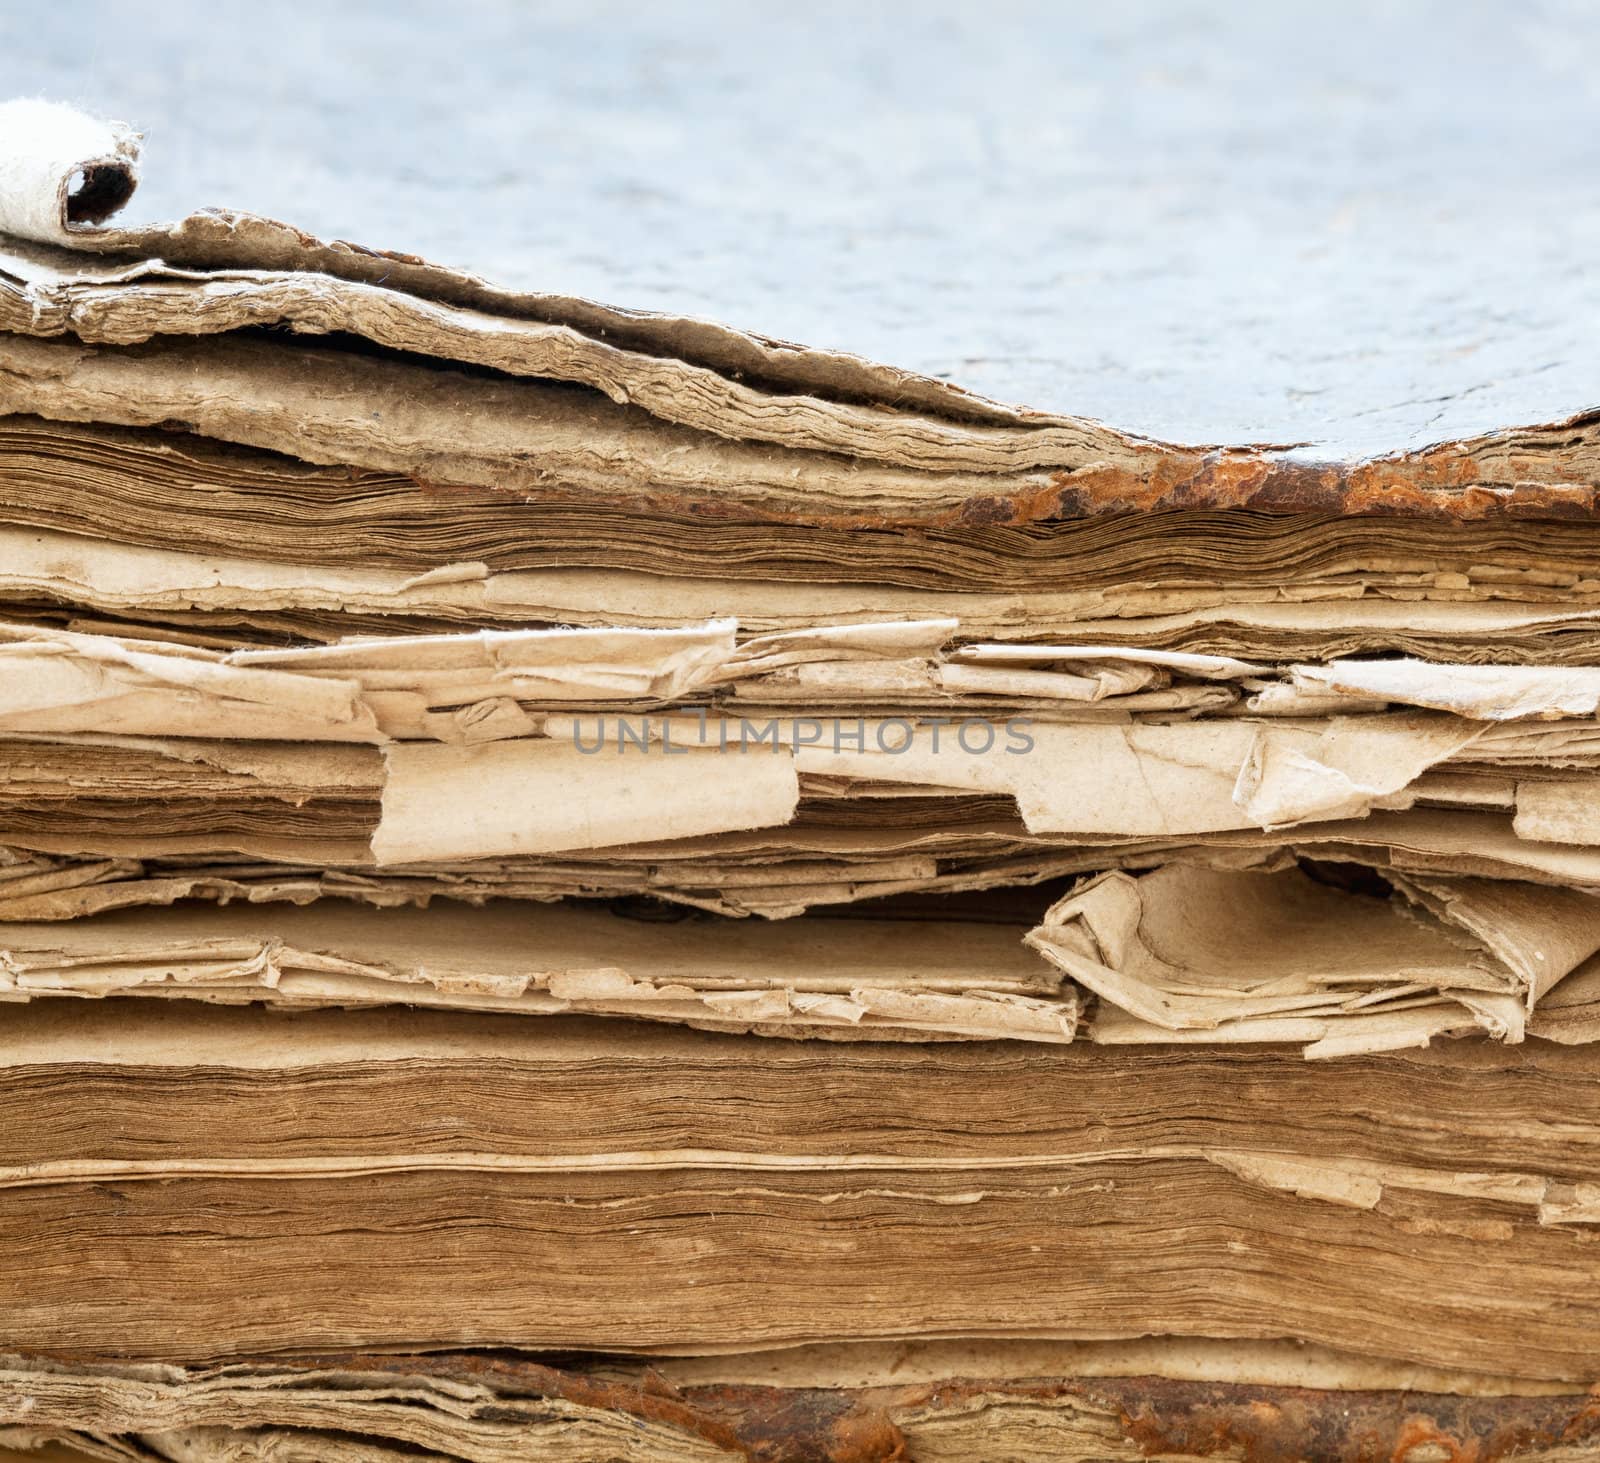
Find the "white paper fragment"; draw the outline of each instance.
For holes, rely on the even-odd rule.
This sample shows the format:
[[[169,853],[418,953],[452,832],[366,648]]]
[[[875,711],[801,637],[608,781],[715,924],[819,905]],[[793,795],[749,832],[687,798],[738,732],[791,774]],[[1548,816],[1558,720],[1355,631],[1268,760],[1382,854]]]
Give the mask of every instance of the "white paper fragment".
[[[92,231],[127,201],[137,184],[140,135],[121,122],[99,122],[64,104],[21,98],[0,104],[0,233],[40,242],[71,245],[76,235]]]

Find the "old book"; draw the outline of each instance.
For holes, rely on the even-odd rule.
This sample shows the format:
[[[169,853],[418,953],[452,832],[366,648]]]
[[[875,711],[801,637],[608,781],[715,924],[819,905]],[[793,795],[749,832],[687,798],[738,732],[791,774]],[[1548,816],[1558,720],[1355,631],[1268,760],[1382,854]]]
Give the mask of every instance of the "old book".
[[[138,146],[124,130],[22,103],[8,112],[16,181],[8,203],[5,528],[12,541],[5,730],[38,743],[9,783],[5,815],[19,919],[194,897],[425,899],[649,893],[724,913],[779,915],[908,890],[951,891],[1182,862],[1279,867],[1311,851],[1408,874],[1508,877],[1580,890],[1595,886],[1587,774],[1600,681],[1577,657],[1596,566],[1587,528],[1565,518],[1595,449],[1585,424],[1489,436],[1360,468],[1404,512],[1364,518],[1336,495],[1277,501],[1287,462],[1230,448],[1230,490],[1205,452],[1124,437],[1093,423],[990,403],[930,379],[682,320],[628,316],[578,301],[502,293],[445,270],[323,246],[263,220],[202,215],[167,230],[128,231],[75,214],[70,181],[89,162],[108,206],[133,190]],[[642,755],[584,760],[606,745],[608,709]],[[590,629],[470,629],[531,619],[603,622]],[[332,520],[348,533],[307,557],[308,527]],[[754,721],[763,755],[727,757]],[[719,534],[692,529],[714,502]]]
[[[1588,423],[1521,430],[1342,468],[1309,493],[1301,466],[1263,449],[1186,449],[976,397],[933,379],[694,322],[499,290],[432,266],[326,245],[259,218],[201,214],[169,229],[125,230],[105,221],[138,179],[132,134],[36,103],[7,111],[14,181],[7,209],[3,532],[9,537],[6,732],[56,739],[61,768],[16,776],[0,833],[27,876],[7,917],[56,916],[185,896],[309,897],[338,889],[388,902],[454,888],[470,897],[653,893],[720,912],[775,915],[911,889],[953,891],[1183,861],[1282,866],[1317,841],[1350,862],[1590,888],[1587,763],[1600,682],[1581,662],[1596,566],[1587,528],[1570,518],[1594,448]],[[189,819],[118,825],[111,799],[134,811],[140,775],[164,791],[189,787]],[[1440,847],[1471,820],[1437,821],[1438,808],[1482,814],[1474,857]],[[1383,492],[1384,515],[1356,513],[1356,483]],[[607,740],[644,755],[583,760]],[[72,178],[96,180],[91,219]]]
[[[1490,1373],[1579,1390],[1595,1381],[1592,1150],[1600,1087],[1595,1046],[1483,1044],[1307,1064],[1294,1052],[1005,1043],[782,1043],[567,1018],[527,1021],[439,1012],[263,1012],[174,1003],[43,1003],[11,1010],[0,1037],[0,1085],[10,1109],[30,1114],[7,1151],[1,1279],[9,1344],[27,1353],[174,1361],[312,1351],[492,1347],[686,1355],[819,1343],[954,1338],[1102,1340],[1165,1336],[1252,1342],[1287,1337],[1407,1365]]]
[[[1548,240],[1575,209],[1567,167],[1541,209],[1516,185],[1458,193],[1449,247],[1385,272],[1421,228],[1414,175],[1324,198],[1303,149],[1247,201],[1359,233],[1362,280],[1390,280],[1411,332],[1357,288],[1313,313],[1265,279],[1210,310],[1182,288],[1198,200],[1241,137],[1190,117],[1205,146],[1128,214],[1150,160],[1126,152],[1119,187],[1062,174],[994,226],[994,247],[1031,240],[1008,305],[926,350],[903,328],[858,337],[909,369],[697,319],[702,293],[657,315],[552,291],[529,256],[501,253],[523,288],[230,211],[126,227],[142,146],[132,129],[34,101],[0,107],[0,1078],[20,1135],[0,1161],[0,1440],[145,1463],[316,1458],[1203,1458],[1581,1459],[1595,1449],[1594,1066],[1600,1029],[1600,565],[1593,540],[1600,453],[1578,268],[1535,310],[1517,218]],[[1092,274],[1098,214],[1160,246],[1115,351],[1033,266],[1051,229]],[[846,271],[902,321],[952,320],[1003,267]],[[439,200],[438,169],[407,201],[453,249],[492,235],[498,200]],[[831,64],[771,71],[784,135],[838,99]],[[751,258],[782,242],[727,196],[696,212]],[[1207,411],[1162,376],[1204,340]],[[596,191],[567,181],[545,211],[579,224]],[[790,255],[771,263],[770,306],[802,294]],[[1232,232],[1202,251],[1256,276]],[[1468,234],[1496,272],[1462,284]],[[813,238],[795,197],[777,234]],[[1120,73],[1117,106],[1160,69]],[[690,46],[714,83],[719,47]]]

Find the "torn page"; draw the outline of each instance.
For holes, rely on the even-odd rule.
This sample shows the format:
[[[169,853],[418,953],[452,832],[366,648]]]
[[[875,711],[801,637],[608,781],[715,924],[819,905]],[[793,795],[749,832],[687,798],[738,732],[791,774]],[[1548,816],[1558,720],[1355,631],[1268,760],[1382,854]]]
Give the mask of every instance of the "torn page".
[[[1403,883],[1410,905],[1315,883],[1301,872],[1233,873],[1174,864],[1138,878],[1114,872],[1085,883],[1052,908],[1027,943],[1102,999],[1096,1039],[1157,1041],[1206,1032],[1206,1039],[1304,1042],[1313,1056],[1427,1043],[1432,1035],[1478,1028],[1502,1040],[1521,1041],[1525,1015],[1541,994],[1600,948],[1600,902],[1582,895],[1473,880]],[[1547,938],[1552,925],[1563,932],[1558,943]]]

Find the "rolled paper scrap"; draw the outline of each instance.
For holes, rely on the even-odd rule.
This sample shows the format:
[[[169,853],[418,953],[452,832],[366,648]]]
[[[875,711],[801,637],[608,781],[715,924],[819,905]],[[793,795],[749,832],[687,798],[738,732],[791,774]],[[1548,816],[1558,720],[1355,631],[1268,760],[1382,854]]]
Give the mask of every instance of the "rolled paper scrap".
[[[126,204],[137,186],[141,135],[122,122],[95,120],[67,105],[37,100],[16,100],[0,104],[0,233],[37,241],[71,246],[81,236],[98,232],[102,224]]]

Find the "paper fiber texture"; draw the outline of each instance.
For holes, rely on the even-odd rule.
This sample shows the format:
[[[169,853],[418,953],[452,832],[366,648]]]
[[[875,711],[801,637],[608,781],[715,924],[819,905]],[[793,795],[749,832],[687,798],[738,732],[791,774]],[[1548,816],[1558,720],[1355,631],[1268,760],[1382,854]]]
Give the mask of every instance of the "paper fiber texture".
[[[1600,556],[1589,523],[1600,445],[1590,418],[1508,421],[1507,429],[1309,466],[1291,450],[1240,442],[1194,447],[976,396],[947,381],[709,323],[503,289],[418,260],[320,241],[264,219],[220,211],[145,230],[108,222],[137,179],[138,141],[128,129],[25,103],[0,111],[7,180],[0,275],[0,923],[66,932],[146,906],[205,979],[153,985],[190,994],[283,989],[271,934],[208,959],[185,933],[231,900],[263,918],[441,915],[486,949],[504,907],[538,923],[580,898],[796,923],[783,940],[802,945],[817,914],[888,899],[968,899],[1010,937],[1051,1004],[1002,1033],[1059,1042],[1084,1022],[1097,1039],[1273,1040],[1328,1054],[1471,1032],[1517,1042],[1591,955],[1600,825],[1589,789],[1600,747]],[[880,993],[871,1021],[956,1035],[995,1034],[986,971],[936,993]],[[1180,912],[1236,888],[1256,923],[1254,975]],[[795,967],[737,1019],[784,1026],[819,973]],[[374,963],[293,943],[301,989],[363,999],[365,974],[302,969],[312,959]],[[1291,887],[1321,910],[1322,947],[1274,902]],[[610,998],[661,982],[631,970]],[[1580,991],[1562,1029],[1586,1030]]]
[[[682,838],[787,823],[798,803],[798,779],[792,759],[776,756],[722,758],[716,751],[685,748],[682,761],[665,754],[624,759],[599,778],[576,746],[542,739],[459,751],[451,748],[404,747],[389,752],[382,817],[373,839],[374,858],[381,863],[550,852],[648,840]]]
[[[1595,1379],[1585,1320],[1597,1302],[1583,1166],[1596,1119],[1595,1047],[1471,1045],[1307,1064],[1293,1051],[916,1042],[771,1042],[621,1022],[418,1011],[256,1011],[138,1001],[52,1001],[12,1009],[0,1045],[0,1096],[33,1114],[0,1167],[14,1243],[0,1253],[14,1343],[73,1365],[114,1345],[125,1360],[269,1359],[290,1353],[504,1347],[700,1356],[824,1342],[1218,1339],[1250,1344],[1284,1338],[1361,1354],[1390,1387],[1447,1370],[1493,1372],[1517,1388],[1571,1390]],[[258,1278],[249,1307],[203,1274],[223,1252]],[[119,1257],[89,1288],[80,1279],[85,1234]],[[1562,1309],[1515,1281],[1532,1267],[1564,1278]],[[1203,1295],[1170,1285],[1172,1265],[1220,1277]],[[1457,1278],[1448,1293],[1421,1282],[1445,1267]],[[1369,1295],[1381,1283],[1392,1300],[1375,1318]],[[884,1287],[870,1308],[859,1305],[858,1284]],[[816,1284],[819,1247],[837,1284]],[[727,1255],[762,1255],[761,1266],[729,1266]]]

